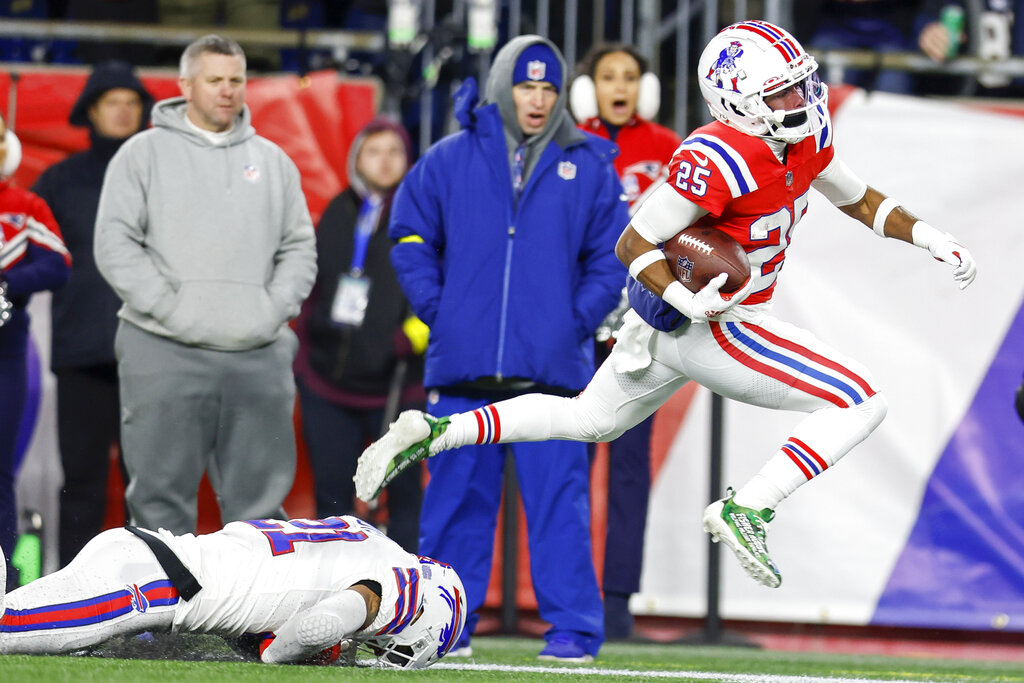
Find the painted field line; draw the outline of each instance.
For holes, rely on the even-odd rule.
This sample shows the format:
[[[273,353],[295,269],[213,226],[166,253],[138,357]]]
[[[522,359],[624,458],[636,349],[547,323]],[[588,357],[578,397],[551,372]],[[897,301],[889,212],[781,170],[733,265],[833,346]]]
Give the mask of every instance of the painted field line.
[[[717,672],[695,671],[671,671],[616,669],[608,669],[588,667],[556,667],[458,663],[439,662],[430,668],[466,671],[517,673],[528,673],[631,677],[649,679],[705,680],[738,683],[918,683],[925,679],[908,680],[859,677],[855,678],[839,677],[827,677],[751,674],[736,674]],[[928,683],[941,683],[940,680],[928,677]]]

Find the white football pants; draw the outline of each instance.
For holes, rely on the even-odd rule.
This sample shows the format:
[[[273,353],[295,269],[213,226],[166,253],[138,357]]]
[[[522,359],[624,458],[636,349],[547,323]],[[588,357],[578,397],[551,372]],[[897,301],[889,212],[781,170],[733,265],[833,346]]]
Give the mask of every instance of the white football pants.
[[[0,620],[0,653],[56,654],[70,652],[101,643],[115,636],[154,631],[170,631],[179,597],[164,571],[145,542],[123,528],[105,531],[89,542],[70,564],[59,571],[41,578],[6,595]]]
[[[499,442],[533,441],[551,439],[611,441],[650,415],[690,379],[725,397],[766,408],[810,412],[779,451],[793,462],[796,479],[813,477],[835,462],[870,433],[885,416],[886,403],[864,367],[817,339],[811,332],[764,315],[756,323],[739,321],[696,323],[671,333],[653,332],[646,325],[641,330],[641,344],[651,357],[646,365],[632,372],[619,372],[614,368],[636,366],[636,362],[618,363],[617,354],[636,354],[637,345],[617,343],[609,359],[599,368],[587,388],[576,398],[531,394],[493,404],[494,416],[487,407],[465,425],[481,424],[481,434],[452,435],[456,439],[470,443],[490,442],[489,433],[495,433]],[[779,482],[778,487],[787,495],[796,485]]]

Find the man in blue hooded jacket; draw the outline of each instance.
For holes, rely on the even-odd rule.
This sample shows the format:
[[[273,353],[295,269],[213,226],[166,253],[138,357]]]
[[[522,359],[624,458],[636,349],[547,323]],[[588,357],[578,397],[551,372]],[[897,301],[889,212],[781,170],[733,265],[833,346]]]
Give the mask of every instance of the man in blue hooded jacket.
[[[612,163],[615,145],[578,130],[565,108],[565,63],[555,45],[540,36],[521,36],[510,41],[496,56],[480,103],[475,82],[468,80],[456,95],[456,115],[464,129],[434,144],[409,173],[397,192],[388,233],[397,242],[391,260],[416,314],[431,328],[425,371],[429,414],[441,415],[478,410],[495,399],[536,391],[575,396],[593,375],[592,333],[617,303],[626,272],[613,254],[617,237],[628,221],[628,207]],[[470,616],[458,650],[469,655],[469,638],[486,597],[506,449],[513,454],[527,519],[532,577],[540,615],[551,624],[540,658],[569,662],[591,662],[604,639],[602,606],[591,555],[587,452],[584,444],[554,441],[506,446],[484,445],[466,448],[427,463],[432,477],[425,493],[420,530],[420,551],[446,558],[465,580]],[[491,417],[481,411],[477,417],[485,423]]]

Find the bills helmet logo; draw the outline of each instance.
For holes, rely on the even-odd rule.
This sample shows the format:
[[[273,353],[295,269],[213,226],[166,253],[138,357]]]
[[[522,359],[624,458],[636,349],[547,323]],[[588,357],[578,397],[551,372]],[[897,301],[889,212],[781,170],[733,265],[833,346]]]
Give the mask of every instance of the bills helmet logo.
[[[744,76],[736,61],[742,56],[744,51],[740,42],[732,40],[729,45],[721,51],[718,58],[709,70],[706,78],[714,82],[718,88],[727,88],[734,92],[738,92],[738,79]]]
[[[441,597],[449,607],[451,615],[448,623],[442,627],[437,651],[438,657],[444,657],[454,646],[462,630],[462,623],[465,616],[461,610],[462,600],[458,588],[453,588],[454,595],[444,587],[439,588]]]
[[[546,75],[546,63],[539,60],[533,60],[528,62],[527,67],[527,79],[534,81],[543,81]]]
[[[136,584],[125,587],[129,594],[132,608],[137,612],[144,613],[148,610],[150,603],[147,597],[142,592]]]
[[[571,180],[576,177],[577,169],[576,165],[568,161],[563,161],[558,164],[557,171],[558,175],[565,180]]]

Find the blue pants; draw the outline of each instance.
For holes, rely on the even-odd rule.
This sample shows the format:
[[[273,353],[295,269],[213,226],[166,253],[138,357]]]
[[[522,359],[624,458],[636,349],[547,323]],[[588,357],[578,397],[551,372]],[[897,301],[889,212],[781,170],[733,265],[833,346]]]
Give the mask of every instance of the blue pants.
[[[355,485],[352,478],[355,473],[358,459],[366,445],[380,436],[384,413],[383,409],[359,409],[339,405],[321,397],[306,387],[301,380],[297,380],[302,410],[302,427],[313,475],[317,518],[323,518],[335,515],[354,514]],[[420,482],[422,469],[415,467],[396,478],[387,488],[389,519],[387,535],[409,552],[417,553],[419,519],[422,496]]]
[[[431,478],[425,492],[420,524],[420,553],[453,565],[465,584],[469,614],[464,639],[474,628],[485,600],[491,572],[496,523],[501,496],[506,449],[513,454],[527,522],[531,570],[540,616],[553,626],[545,635],[548,640],[559,633],[572,633],[589,654],[596,654],[604,639],[603,609],[594,569],[590,538],[589,471],[586,445],[566,440],[508,445],[471,446],[448,452],[427,460]],[[442,395],[428,406],[428,413],[439,415],[467,412],[486,405],[488,401]]]
[[[654,416],[652,415],[609,444],[608,502],[606,543],[603,582],[604,592],[628,596],[639,591],[642,566],[645,530],[651,481],[650,456],[650,442]]]
[[[27,392],[27,368],[28,316],[22,311],[16,310],[12,319],[0,329],[0,407],[0,546],[6,559],[8,583],[13,587],[15,578],[10,563],[17,539],[17,512],[15,500],[15,462],[19,430]]]

